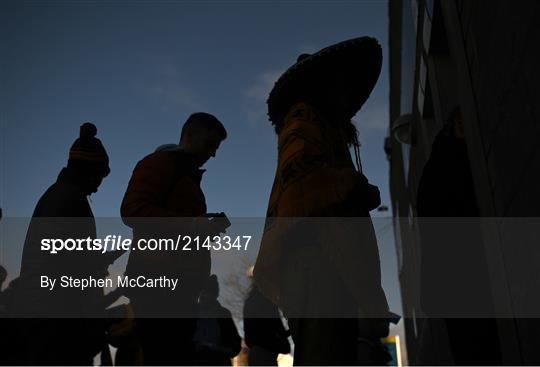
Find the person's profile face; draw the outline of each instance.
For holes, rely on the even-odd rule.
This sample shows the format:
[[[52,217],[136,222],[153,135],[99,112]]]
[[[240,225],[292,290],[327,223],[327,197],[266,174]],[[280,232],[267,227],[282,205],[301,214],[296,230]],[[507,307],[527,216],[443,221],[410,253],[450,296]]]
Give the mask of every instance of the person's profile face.
[[[101,168],[97,170],[92,174],[90,179],[88,181],[90,191],[90,195],[97,192],[99,187],[102,183],[104,178],[107,177],[110,172],[110,170],[107,165],[107,168]]]
[[[99,190],[98,189],[102,182],[105,176],[101,175],[98,175],[94,176],[90,183],[90,194],[95,193]]]
[[[212,157],[215,157],[216,153],[219,148],[221,142],[221,138],[218,132],[214,130],[210,130],[202,128],[200,129],[194,129],[188,136],[187,151],[194,155],[198,158],[198,164],[202,166],[205,163]]]

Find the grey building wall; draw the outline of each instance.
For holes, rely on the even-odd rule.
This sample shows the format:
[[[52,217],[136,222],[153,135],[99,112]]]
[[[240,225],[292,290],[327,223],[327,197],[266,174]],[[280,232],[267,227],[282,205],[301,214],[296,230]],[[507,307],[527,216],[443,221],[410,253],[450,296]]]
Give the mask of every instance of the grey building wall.
[[[468,112],[473,120],[476,111],[479,154],[477,166],[482,164],[486,167],[478,170],[486,178],[478,178],[478,182],[488,181],[489,187],[477,187],[477,191],[491,196],[492,205],[486,207],[486,214],[498,217],[540,217],[540,143],[540,74],[538,67],[540,60],[540,5],[538,1],[501,1],[486,3],[479,1],[462,1],[456,1],[454,8],[450,3],[443,4],[447,23],[453,22],[463,35],[464,58],[469,70],[469,82],[476,109],[470,108]],[[508,287],[505,293],[493,285],[498,297],[509,299],[509,308],[518,318],[514,323],[514,330],[507,331],[506,345],[511,344],[509,340],[512,335],[518,339],[513,348],[505,351],[509,361],[531,364],[540,364],[540,358],[536,347],[540,344],[540,329],[538,319],[524,319],[520,317],[536,313],[540,308],[540,303],[537,294],[540,287],[539,267],[540,261],[539,232],[536,220],[519,219],[511,221],[506,220],[497,227],[494,241],[499,247],[499,255],[492,254],[493,262],[501,264]],[[454,53],[458,54],[460,47],[454,44]],[[455,13],[460,22],[454,22]],[[483,202],[489,202],[489,197]]]
[[[480,213],[486,217],[540,217],[540,119],[540,51],[540,2],[532,0],[518,1],[442,0],[427,1],[391,0],[389,4],[390,31],[390,122],[407,113],[412,114],[410,144],[402,144],[393,136],[389,136],[390,184],[393,206],[404,313],[410,317],[405,321],[409,359],[412,364],[425,362],[452,363],[444,325],[424,321],[419,303],[419,242],[416,224],[416,189],[425,163],[429,156],[433,139],[454,106],[459,105],[463,112],[466,137]],[[499,320],[499,333],[504,362],[512,364],[539,363],[540,328],[537,319],[522,319],[540,309],[537,293],[540,288],[540,248],[537,244],[540,232],[534,219],[530,219],[528,227],[525,220],[496,220],[484,227],[483,235],[486,257],[489,262],[491,285],[498,311],[518,318]]]

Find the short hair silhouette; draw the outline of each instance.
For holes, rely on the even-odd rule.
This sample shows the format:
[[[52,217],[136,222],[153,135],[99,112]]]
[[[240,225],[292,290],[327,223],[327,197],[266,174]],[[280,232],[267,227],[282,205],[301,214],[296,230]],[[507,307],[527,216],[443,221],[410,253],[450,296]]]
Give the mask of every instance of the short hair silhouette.
[[[191,114],[182,127],[180,139],[181,140],[187,132],[195,126],[203,127],[209,130],[213,130],[219,133],[221,140],[226,139],[227,135],[226,129],[220,121],[216,117],[211,114],[202,112],[199,112]]]

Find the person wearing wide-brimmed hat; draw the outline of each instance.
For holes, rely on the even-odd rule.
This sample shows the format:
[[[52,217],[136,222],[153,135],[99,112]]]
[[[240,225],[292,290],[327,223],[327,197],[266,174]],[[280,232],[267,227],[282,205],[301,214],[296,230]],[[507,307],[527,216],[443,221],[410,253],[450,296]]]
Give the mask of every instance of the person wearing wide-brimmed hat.
[[[378,78],[382,62],[381,48],[374,38],[363,37],[342,42],[324,49],[312,55],[301,55],[296,63],[279,78],[270,94],[268,101],[268,114],[278,136],[278,164],[267,212],[268,219],[255,269],[255,280],[262,293],[280,307],[287,317],[295,345],[295,365],[349,365],[357,363],[358,338],[376,340],[388,333],[388,305],[381,284],[380,265],[377,245],[369,212],[380,204],[378,188],[369,184],[361,169],[356,128],[350,121],[367,99]],[[368,321],[369,329],[359,330],[357,319],[359,310]],[[354,148],[358,171],[350,154],[350,147]],[[363,219],[351,221],[342,217],[354,217]]]

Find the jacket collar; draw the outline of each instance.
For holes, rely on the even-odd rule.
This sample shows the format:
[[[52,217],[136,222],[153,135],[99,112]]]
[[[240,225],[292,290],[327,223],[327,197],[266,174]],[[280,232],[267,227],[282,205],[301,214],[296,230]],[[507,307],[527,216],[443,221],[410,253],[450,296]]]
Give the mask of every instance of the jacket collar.
[[[190,175],[194,178],[200,183],[202,179],[202,175],[206,172],[206,169],[202,169],[197,165],[195,156],[182,150],[174,151],[174,154],[180,167],[181,167],[190,173]]]

